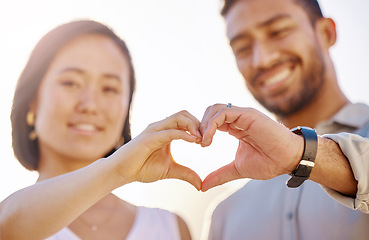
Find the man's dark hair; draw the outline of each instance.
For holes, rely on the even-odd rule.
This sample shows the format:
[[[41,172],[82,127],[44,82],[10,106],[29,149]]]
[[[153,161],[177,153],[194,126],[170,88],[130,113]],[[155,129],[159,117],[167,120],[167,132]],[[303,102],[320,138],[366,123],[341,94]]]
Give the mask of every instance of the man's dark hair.
[[[314,25],[317,20],[323,17],[323,15],[319,4],[317,0],[293,0],[296,4],[301,6],[307,13],[309,17],[312,24]],[[221,15],[224,16],[228,13],[230,9],[236,2],[241,1],[245,1],[243,0],[224,0],[224,4],[222,9],[221,11]]]

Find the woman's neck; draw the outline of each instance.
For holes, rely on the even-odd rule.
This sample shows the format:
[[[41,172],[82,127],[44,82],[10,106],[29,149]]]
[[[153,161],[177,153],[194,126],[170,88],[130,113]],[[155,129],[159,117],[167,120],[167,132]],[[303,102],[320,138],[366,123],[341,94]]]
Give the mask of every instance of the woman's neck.
[[[41,153],[40,158],[38,171],[39,173],[39,177],[37,181],[41,181],[74,171],[82,168],[94,162],[96,159],[92,160],[84,159],[77,159],[66,156],[61,156],[57,154],[45,154]]]

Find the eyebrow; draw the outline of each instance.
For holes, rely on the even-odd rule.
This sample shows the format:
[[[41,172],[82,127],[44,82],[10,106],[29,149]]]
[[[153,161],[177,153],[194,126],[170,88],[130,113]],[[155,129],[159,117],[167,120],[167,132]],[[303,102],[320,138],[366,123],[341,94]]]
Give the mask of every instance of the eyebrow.
[[[63,69],[62,70],[58,72],[60,73],[69,72],[76,72],[76,73],[84,75],[85,73],[86,72],[78,68],[72,67],[68,67]],[[118,75],[109,73],[104,73],[102,76],[105,78],[114,79],[120,82],[121,82],[121,78]]]
[[[274,23],[282,20],[291,18],[290,15],[286,14],[280,14],[273,17],[274,18],[269,19],[266,21],[258,24],[257,27],[258,28],[262,28],[270,25]],[[230,40],[230,45],[236,41],[243,38],[247,37],[249,35],[245,32],[243,32],[235,36],[231,39]]]
[[[67,67],[62,69],[58,72],[60,73],[69,72],[76,72],[82,74],[85,72],[81,70],[81,69],[73,67]]]

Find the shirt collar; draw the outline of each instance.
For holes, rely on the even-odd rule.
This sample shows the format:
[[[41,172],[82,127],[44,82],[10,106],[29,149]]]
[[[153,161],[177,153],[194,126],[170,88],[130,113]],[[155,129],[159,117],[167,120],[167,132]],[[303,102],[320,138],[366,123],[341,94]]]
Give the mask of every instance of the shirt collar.
[[[350,127],[357,128],[361,128],[365,126],[369,121],[369,106],[365,104],[361,103],[348,103],[335,115],[329,120],[323,122],[317,125],[324,125],[336,123]]]

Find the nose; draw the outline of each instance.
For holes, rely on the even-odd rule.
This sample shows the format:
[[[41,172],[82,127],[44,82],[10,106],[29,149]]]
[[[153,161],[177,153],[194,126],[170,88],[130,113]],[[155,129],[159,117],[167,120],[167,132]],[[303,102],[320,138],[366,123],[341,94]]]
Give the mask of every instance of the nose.
[[[81,91],[78,104],[77,106],[77,110],[84,113],[95,113],[97,109],[98,103],[98,96],[97,91],[93,88],[91,87],[87,87]]]
[[[255,42],[253,46],[252,64],[254,68],[259,68],[261,69],[268,68],[274,65],[277,61],[279,56],[279,52],[277,51],[276,47],[269,43],[261,42]]]

